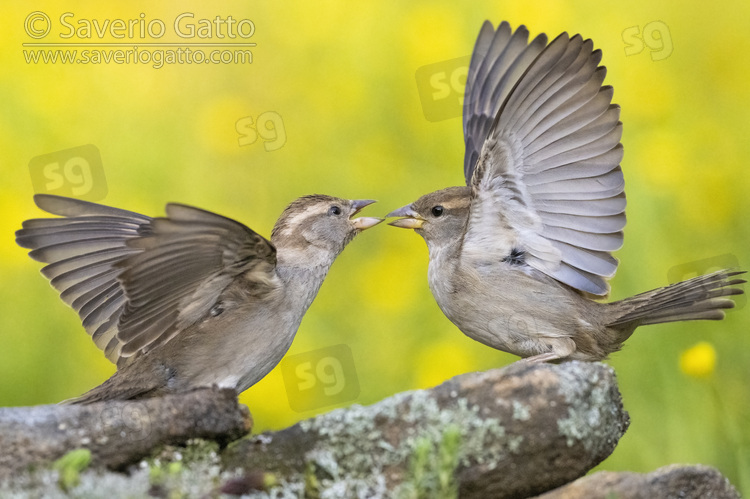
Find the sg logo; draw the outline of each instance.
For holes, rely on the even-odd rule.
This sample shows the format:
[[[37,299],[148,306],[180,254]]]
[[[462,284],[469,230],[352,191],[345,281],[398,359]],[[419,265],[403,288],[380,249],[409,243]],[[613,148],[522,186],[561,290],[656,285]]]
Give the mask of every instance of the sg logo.
[[[723,254],[675,266],[669,269],[667,277],[669,283],[675,283],[702,275],[725,269],[740,269],[740,264],[738,258],[732,254]],[[746,294],[732,296],[735,303],[735,308],[740,309],[747,303],[747,296]]]
[[[514,340],[523,340],[529,337],[540,337],[540,330],[534,318],[523,314],[520,312],[512,315],[506,319],[494,319],[489,322],[488,327],[489,331],[497,335],[507,336]]]
[[[416,81],[424,116],[429,121],[434,122],[461,116],[463,109],[464,91],[468,74],[469,65],[471,56],[462,57],[420,67],[416,72]]]
[[[290,406],[294,411],[301,412],[354,400],[359,396],[360,389],[351,350],[348,346],[342,344],[288,357],[282,361],[281,368]]]
[[[274,151],[279,149],[285,145],[286,141],[286,135],[282,117],[277,113],[272,111],[268,111],[261,114],[257,117],[257,122],[250,116],[239,119],[236,123],[236,130],[239,134],[238,143],[240,147],[256,143],[259,137],[263,140],[263,144],[266,151]]]
[[[665,59],[670,56],[673,50],[672,40],[668,26],[663,21],[652,21],[644,26],[641,34],[640,26],[633,26],[625,29],[622,33],[622,38],[626,45],[625,50],[626,56],[636,55],[641,53],[645,47],[649,47],[651,57],[653,61],[659,61]]]
[[[107,186],[99,150],[92,144],[82,146],[59,151],[35,157],[30,160],[29,165],[30,174],[35,193],[47,193],[79,198],[90,201],[97,201],[103,199],[107,193]]]
[[[129,405],[125,407],[114,405],[103,408],[101,415],[101,422],[105,428],[109,427],[119,430],[122,437],[128,436],[131,440],[142,440],[148,437],[151,431],[150,420],[150,416],[147,407],[141,403],[137,405]]]

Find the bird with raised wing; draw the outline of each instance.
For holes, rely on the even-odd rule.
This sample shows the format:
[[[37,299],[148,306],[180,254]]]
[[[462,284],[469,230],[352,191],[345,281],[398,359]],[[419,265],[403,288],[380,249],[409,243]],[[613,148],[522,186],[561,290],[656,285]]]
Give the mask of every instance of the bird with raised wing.
[[[281,214],[268,240],[237,221],[203,210],[180,204],[167,204],[165,217],[151,218],[137,213],[75,199],[49,195],[35,195],[35,202],[41,209],[63,218],[30,219],[16,234],[17,244],[30,250],[31,258],[48,264],[41,271],[78,315],[95,343],[117,367],[115,374],[101,385],[70,402],[87,403],[111,399],[131,399],[184,391],[197,387],[214,385],[233,389],[239,394],[260,380],[278,364],[291,345],[304,314],[313,301],[336,257],[358,233],[383,221],[379,218],[365,217],[352,218],[373,200],[349,200],[323,195],[304,196],[292,202]]]
[[[638,326],[675,321],[725,318],[723,310],[735,306],[728,296],[742,294],[740,272],[729,268],[611,303],[594,301],[609,294],[608,279],[614,275],[619,262],[610,254],[622,246],[626,203],[620,162],[622,157],[620,107],[612,104],[613,88],[602,84],[607,70],[599,64],[602,56],[590,40],[564,33],[548,44],[544,33],[529,41],[529,32],[523,25],[513,31],[506,21],[496,29],[485,21],[476,42],[467,77],[463,113],[465,148],[464,173],[466,184],[430,193],[387,216],[400,218],[390,225],[414,230],[425,239],[429,252],[428,283],[440,309],[467,336],[487,345],[534,361],[601,360],[619,349]]]

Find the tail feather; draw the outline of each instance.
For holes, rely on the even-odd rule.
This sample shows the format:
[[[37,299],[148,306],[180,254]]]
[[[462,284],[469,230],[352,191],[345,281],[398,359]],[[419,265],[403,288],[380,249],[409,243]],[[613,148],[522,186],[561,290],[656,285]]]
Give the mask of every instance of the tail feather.
[[[719,271],[653,290],[610,304],[614,311],[614,320],[610,322],[609,327],[630,323],[644,325],[678,321],[697,320],[722,320],[725,316],[724,310],[735,307],[735,302],[727,297],[744,293],[743,289],[736,287],[746,282],[744,279],[736,277],[746,272],[729,268]]]
[[[141,371],[139,375],[134,376],[132,367],[128,366],[116,372],[101,384],[79,396],[61,401],[61,405],[84,405],[113,400],[131,400],[163,395],[168,392],[164,389],[167,382],[166,378],[167,372],[158,367],[152,371],[155,375],[147,370],[152,369],[150,365],[145,365],[146,372]]]

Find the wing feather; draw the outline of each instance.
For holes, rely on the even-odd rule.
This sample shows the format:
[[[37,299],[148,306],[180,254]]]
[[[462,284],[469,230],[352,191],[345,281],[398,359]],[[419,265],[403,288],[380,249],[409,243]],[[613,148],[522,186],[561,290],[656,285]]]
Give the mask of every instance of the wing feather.
[[[593,216],[581,216],[547,212],[544,214],[545,222],[545,226],[565,228],[579,231],[608,234],[617,232],[625,222],[625,218],[624,214],[617,216],[605,216],[601,217]]]
[[[42,271],[67,304],[77,311],[87,332],[110,360],[120,366],[153,348],[168,341],[183,328],[207,313],[223,289],[237,276],[249,271],[271,276],[275,268],[275,249],[267,240],[238,222],[203,210],[183,205],[168,204],[165,218],[151,218],[133,212],[59,196],[37,195],[34,200],[41,209],[64,218],[29,219],[16,234],[17,244],[30,249],[31,257],[48,264]],[[203,299],[198,305],[190,300],[200,288]]]
[[[529,43],[528,38],[529,32],[523,25],[513,31],[507,22],[500,23],[496,31],[487,20],[480,30],[471,59],[466,86],[466,94],[464,100],[463,123],[466,150],[464,166],[464,173],[467,183],[470,181],[483,144],[491,128],[500,107],[532,61],[537,57],[547,43],[546,35],[540,34]]]
[[[540,51],[515,48],[514,55],[536,53],[536,57],[523,60],[526,66],[518,77],[518,64],[513,75],[499,75],[483,68],[492,67],[490,57],[501,57],[489,42],[489,28],[484,25],[476,47],[484,53],[472,56],[472,63],[480,60],[475,77],[467,80],[467,96],[501,96],[504,100],[491,104],[465,106],[464,126],[466,143],[465,172],[472,174],[467,183],[471,189],[471,212],[464,242],[464,254],[505,259],[511,250],[523,250],[527,264],[580,291],[600,295],[608,293],[607,279],[617,270],[617,260],[609,253],[621,248],[625,221],[624,179],[619,164],[622,158],[620,108],[612,103],[613,89],[603,84],[607,69],[599,66],[602,51],[594,50],[592,41],[563,33]],[[496,111],[490,128],[466,126],[477,122],[479,109]],[[508,47],[515,34],[509,36],[504,22],[494,36]],[[495,92],[489,92],[485,84],[514,80],[513,84]],[[487,130],[478,153],[473,146],[479,142],[477,133]],[[523,40],[528,40],[528,30],[519,27]]]

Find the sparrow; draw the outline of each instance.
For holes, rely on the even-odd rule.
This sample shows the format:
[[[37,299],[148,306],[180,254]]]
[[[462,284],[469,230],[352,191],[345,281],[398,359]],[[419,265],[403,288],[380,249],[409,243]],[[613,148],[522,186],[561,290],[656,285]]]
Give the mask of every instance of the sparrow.
[[[619,263],[610,253],[622,247],[626,199],[620,162],[622,158],[620,107],[611,103],[614,89],[602,85],[606,72],[591,40],[563,33],[548,44],[544,33],[530,41],[525,25],[513,31],[506,21],[495,30],[490,22],[483,23],[470,62],[463,103],[463,125],[465,144],[464,174],[466,186],[451,187],[422,196],[413,203],[390,213],[387,217],[404,217],[389,223],[396,227],[414,229],[425,241],[429,251],[428,284],[441,310],[463,333],[484,344],[535,362],[572,360],[599,361],[618,351],[638,326],[675,321],[721,319],[734,302],[726,297],[743,293],[741,271],[726,269],[607,304],[594,300],[608,296],[609,282]]]
[[[63,218],[30,219],[16,233],[17,244],[30,250],[30,258],[49,264],[41,270],[66,303],[78,313],[87,332],[118,371],[98,387],[69,402],[84,404],[113,399],[133,399],[180,392],[197,387],[214,385],[235,390],[239,394],[259,381],[278,364],[291,345],[305,312],[313,301],[336,257],[358,233],[383,221],[379,218],[365,217],[351,218],[373,200],[349,200],[323,195],[309,195],[293,201],[280,215],[268,240],[241,223],[214,213],[182,204],[166,204],[166,216],[153,218],[125,210],[61,196],[38,194],[33,198],[40,209]]]

